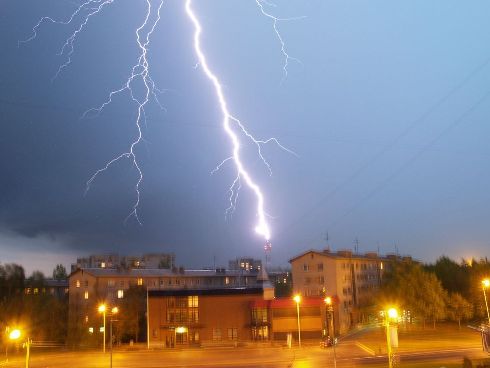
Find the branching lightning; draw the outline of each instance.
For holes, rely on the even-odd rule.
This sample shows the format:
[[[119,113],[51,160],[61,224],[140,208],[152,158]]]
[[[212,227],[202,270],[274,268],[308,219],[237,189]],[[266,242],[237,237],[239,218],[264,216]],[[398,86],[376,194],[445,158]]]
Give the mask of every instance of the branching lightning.
[[[125,152],[120,153],[95,172],[86,183],[86,194],[98,176],[110,169],[114,164],[123,159],[128,159],[137,171],[137,181],[135,185],[136,198],[131,211],[126,220],[132,216],[141,224],[138,212],[140,201],[140,186],[143,180],[143,173],[135,151],[138,145],[143,140],[142,123],[146,122],[145,108],[153,96],[158,105],[163,109],[156,93],[164,93],[158,89],[150,73],[148,58],[150,39],[161,18],[160,14],[164,0],[143,0],[147,3],[146,13],[143,21],[135,31],[136,39],[139,51],[135,64],[131,67],[129,75],[120,88],[112,90],[105,101],[99,106],[83,112],[82,118],[96,117],[111,103],[116,95],[128,92],[137,109],[137,116],[135,121],[136,135]],[[242,122],[230,113],[220,80],[209,66],[201,45],[202,26],[192,7],[192,0],[185,0],[185,11],[194,26],[193,46],[198,60],[194,69],[202,68],[206,77],[212,82],[223,118],[222,126],[232,145],[232,154],[215,167],[212,173],[217,172],[227,162],[232,162],[236,171],[236,176],[229,189],[229,207],[225,210],[226,216],[234,211],[242,184],[246,185],[256,197],[256,212],[258,219],[254,230],[268,241],[272,235],[266,219],[268,216],[264,209],[264,195],[261,189],[247,169],[241,157],[242,138],[255,145],[258,156],[272,176],[271,166],[262,153],[262,146],[273,143],[289,153],[296,154],[282,145],[276,138],[257,139],[247,130]],[[56,80],[63,71],[70,66],[75,49],[75,44],[80,33],[85,29],[91,18],[97,15],[117,0],[86,0],[65,20],[57,20],[50,17],[44,17],[33,27],[31,36],[19,42],[19,46],[35,39],[41,26],[46,23],[68,26],[75,25],[75,29],[65,41],[58,55],[65,57],[65,61],[60,65],[52,80]],[[272,15],[265,8],[276,6],[266,0],[254,0],[263,15],[272,20],[273,29],[280,44],[280,49],[284,58],[283,71],[283,81],[288,77],[288,65],[291,60],[300,61],[288,54],[284,41],[278,29],[278,22],[300,19],[305,17],[281,18]],[[143,91],[138,93],[134,87],[135,82],[143,85]]]

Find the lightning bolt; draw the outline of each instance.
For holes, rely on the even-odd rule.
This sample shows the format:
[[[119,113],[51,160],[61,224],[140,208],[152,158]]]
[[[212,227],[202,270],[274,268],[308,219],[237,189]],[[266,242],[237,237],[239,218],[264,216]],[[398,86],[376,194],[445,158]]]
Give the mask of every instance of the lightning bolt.
[[[264,5],[271,7],[276,7],[276,5],[272,3],[265,0],[255,0],[257,5],[264,16],[272,20],[273,25],[273,29],[281,47],[281,52],[284,58],[283,71],[283,77],[281,83],[285,81],[288,76],[288,71],[289,61],[292,60],[300,64],[302,64],[300,60],[289,55],[286,49],[286,45],[278,29],[278,23],[282,21],[289,21],[298,20],[306,18],[305,16],[282,18],[277,17],[266,11]]]
[[[98,176],[104,173],[122,159],[127,159],[136,170],[138,177],[135,187],[136,198],[126,221],[132,216],[141,224],[138,212],[140,201],[140,186],[143,180],[143,173],[135,151],[143,139],[142,123],[146,123],[145,109],[152,97],[163,110],[164,108],[158,98],[157,93],[162,94],[163,90],[158,89],[151,76],[148,55],[151,37],[161,18],[160,13],[165,0],[144,0],[147,5],[145,19],[135,31],[139,52],[137,59],[130,70],[129,76],[119,88],[110,91],[106,100],[101,104],[84,112],[81,118],[98,117],[106,107],[112,103],[115,96],[124,93],[128,93],[132,102],[136,104],[137,114],[135,121],[136,134],[126,151],[121,153],[110,160],[93,174],[86,183],[86,194]],[[264,209],[264,196],[261,189],[247,169],[241,157],[242,137],[255,145],[258,156],[272,176],[271,166],[262,153],[262,147],[272,142],[280,148],[294,155],[295,153],[282,145],[276,138],[257,139],[249,132],[241,121],[230,113],[220,80],[208,65],[207,60],[200,43],[202,28],[199,21],[192,8],[192,0],[185,0],[185,10],[194,27],[194,49],[198,60],[194,69],[201,68],[208,79],[212,82],[223,118],[223,128],[232,145],[232,155],[221,162],[211,173],[218,171],[226,162],[233,162],[236,172],[236,176],[229,189],[229,207],[225,210],[226,216],[235,210],[239,193],[243,183],[252,191],[256,199],[256,214],[258,219],[254,230],[268,242],[272,234],[266,219],[268,216]],[[53,82],[71,64],[77,38],[86,27],[92,17],[99,15],[106,8],[117,0],[86,0],[65,20],[57,20],[50,17],[43,17],[32,29],[32,34],[26,39],[19,42],[19,46],[35,39],[41,26],[45,23],[51,23],[59,25],[71,25],[77,22],[76,28],[65,41],[57,55],[66,57],[60,66],[52,79]],[[278,22],[300,19],[305,17],[279,18],[266,11],[266,7],[276,7],[266,0],[255,0],[262,14],[272,20],[273,29],[280,44],[281,52],[284,58],[283,71],[283,81],[288,77],[288,65],[291,60],[301,62],[288,54],[284,41],[278,29]],[[136,93],[132,86],[136,83],[143,83],[143,92]]]
[[[230,207],[226,210],[228,212],[234,209],[239,190],[243,180],[250,190],[254,193],[256,200],[256,214],[258,218],[255,230],[258,234],[263,236],[266,241],[270,241],[271,233],[269,225],[266,219],[266,213],[264,207],[264,195],[261,189],[247,170],[243,162],[240,154],[241,142],[239,137],[231,125],[234,124],[242,134],[256,145],[259,156],[266,166],[271,174],[271,168],[269,164],[262,154],[261,150],[261,146],[268,143],[273,142],[280,146],[283,149],[293,154],[295,153],[280,144],[277,139],[273,138],[262,140],[257,139],[250,133],[247,130],[240,120],[232,115],[228,109],[227,103],[220,80],[208,65],[207,59],[201,46],[201,41],[202,27],[198,18],[192,8],[192,0],[186,0],[185,5],[186,13],[194,27],[194,49],[200,65],[206,76],[211,82],[214,88],[215,92],[223,118],[222,123],[223,128],[231,143],[232,147],[232,155],[221,162],[213,171],[214,172],[220,169],[222,165],[229,161],[232,161],[238,174],[230,187]],[[286,57],[285,71],[287,76],[287,62],[290,57],[285,51],[284,45],[275,25],[278,19],[274,18],[274,28],[282,44],[282,48],[283,52]],[[264,15],[271,16],[262,9],[262,2],[258,0],[257,3],[261,8]]]

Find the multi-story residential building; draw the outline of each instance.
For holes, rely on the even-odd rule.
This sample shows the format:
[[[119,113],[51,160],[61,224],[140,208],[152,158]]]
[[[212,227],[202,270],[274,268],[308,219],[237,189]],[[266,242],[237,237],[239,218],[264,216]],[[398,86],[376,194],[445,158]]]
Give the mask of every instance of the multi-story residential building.
[[[84,336],[90,331],[97,331],[100,323],[100,316],[97,312],[97,304],[106,303],[110,305],[118,305],[123,300],[128,289],[132,286],[140,286],[146,289],[157,290],[208,289],[246,287],[255,287],[261,283],[261,277],[259,273],[245,274],[240,271],[228,271],[223,269],[209,270],[186,270],[182,268],[164,269],[142,269],[138,268],[132,269],[118,268],[92,268],[88,269],[78,269],[70,274],[69,279],[69,330],[72,335]]]
[[[229,262],[229,266],[228,266],[230,270],[240,270],[248,272],[259,272],[262,268],[262,262],[260,259],[246,258],[241,257],[243,258],[238,258],[234,260],[230,260]]]
[[[328,250],[323,251],[309,250],[291,259],[293,282],[293,292],[302,294],[304,296],[332,296],[334,301],[334,315],[336,330],[342,333],[347,331],[362,319],[360,311],[362,307],[370,304],[374,291],[379,288],[389,258],[380,256],[376,253],[354,254],[349,250],[344,250],[333,253]]]
[[[172,269],[175,265],[175,255],[172,253],[152,253],[148,254],[144,254],[140,256],[121,256],[117,254],[96,254],[85,257],[77,258],[77,262],[71,266],[72,273],[78,269],[93,269],[98,268],[117,269],[121,268],[126,269],[140,268],[145,269]]]

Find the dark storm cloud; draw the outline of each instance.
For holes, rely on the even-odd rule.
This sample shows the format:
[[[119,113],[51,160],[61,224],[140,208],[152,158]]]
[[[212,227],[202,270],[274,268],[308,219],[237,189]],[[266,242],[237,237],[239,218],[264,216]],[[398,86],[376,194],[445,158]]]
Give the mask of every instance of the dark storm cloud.
[[[281,84],[283,58],[270,21],[261,16],[253,2],[212,1],[196,3],[196,10],[203,13],[204,43],[212,64],[221,74],[231,110],[259,137],[276,136],[300,155],[299,159],[271,147],[263,148],[275,172],[271,178],[264,167],[254,160],[251,166],[264,188],[273,236],[274,262],[284,264],[292,256],[306,248],[321,247],[326,230],[335,248],[350,248],[357,236],[362,250],[393,251],[395,242],[402,251],[423,259],[432,259],[445,252],[453,256],[472,256],[487,251],[489,207],[488,134],[489,101],[482,102],[453,129],[447,129],[487,93],[490,68],[483,62],[488,59],[488,3],[478,2],[478,7],[434,5],[424,1],[405,3],[380,2],[375,12],[370,4],[316,1],[279,3],[277,8],[291,16],[308,15],[304,21],[281,23],[289,52],[303,63],[291,62],[288,79]],[[145,177],[141,187],[140,226],[133,217],[125,221],[134,204],[137,173],[128,160],[122,160],[97,178],[85,196],[85,182],[110,159],[126,151],[136,133],[134,122],[136,111],[127,94],[119,96],[98,118],[80,119],[84,111],[105,101],[109,91],[120,86],[137,54],[133,30],[144,17],[144,8],[132,1],[119,0],[99,17],[93,18],[76,44],[72,63],[52,84],[51,79],[64,59],[57,55],[71,28],[45,24],[36,40],[17,48],[17,41],[25,38],[42,15],[65,17],[74,9],[72,2],[11,0],[2,2],[0,33],[2,52],[0,75],[0,242],[9,258],[15,251],[76,254],[104,251],[131,253],[159,250],[176,252],[180,263],[199,266],[209,264],[215,254],[221,263],[238,255],[261,256],[262,240],[253,233],[254,204],[246,190],[240,194],[237,212],[225,221],[224,211],[229,206],[227,189],[235,174],[226,164],[218,174],[210,175],[211,170],[229,155],[229,145],[220,129],[220,116],[209,82],[204,78],[193,54],[189,21],[184,17],[180,0],[166,2],[161,25],[156,31],[150,55],[155,81],[167,92],[160,96],[166,112],[153,103],[147,108],[147,121],[143,125],[144,142],[137,147],[137,156]],[[401,133],[429,109],[431,113],[407,135]]]

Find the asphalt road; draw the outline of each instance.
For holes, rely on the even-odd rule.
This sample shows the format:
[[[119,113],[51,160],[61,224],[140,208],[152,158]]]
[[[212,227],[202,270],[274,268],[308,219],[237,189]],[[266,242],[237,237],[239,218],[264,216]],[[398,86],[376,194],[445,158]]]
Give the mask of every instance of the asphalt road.
[[[250,368],[254,367],[275,368],[302,368],[333,367],[333,348],[324,349],[314,346],[290,349],[283,347],[251,348],[216,348],[194,349],[162,351],[116,351],[113,356],[113,368],[158,368],[162,367],[175,368],[207,368],[211,367],[226,368],[230,367]],[[30,368],[96,368],[109,367],[110,363],[109,353],[104,354],[99,352],[73,352],[43,353],[33,349]],[[481,357],[489,356],[482,353],[480,348],[447,349],[443,350],[439,349],[409,352],[404,352],[399,355],[401,367],[420,362],[433,363],[432,367],[440,367],[446,364],[461,364],[464,356]],[[366,349],[354,340],[339,343],[336,350],[337,368],[346,368],[362,366],[377,367],[387,367],[387,355],[377,355],[373,352]],[[19,368],[24,368],[24,361],[21,355],[11,359],[8,363],[0,364],[0,367]]]

